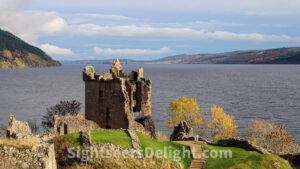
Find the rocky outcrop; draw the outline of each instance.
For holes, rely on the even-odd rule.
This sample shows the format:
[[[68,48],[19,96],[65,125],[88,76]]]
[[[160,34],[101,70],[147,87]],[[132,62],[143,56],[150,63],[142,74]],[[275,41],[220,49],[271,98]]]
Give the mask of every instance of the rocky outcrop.
[[[285,159],[289,162],[293,169],[300,169],[300,153],[296,154],[291,154],[281,155],[279,156]]]
[[[174,128],[174,130],[172,134],[171,133],[170,140],[173,141],[178,141],[188,139],[192,137],[194,137],[194,135],[193,128],[189,127],[187,123],[188,122],[182,121]]]
[[[23,121],[17,121],[13,115],[10,115],[9,124],[7,128],[7,137],[10,138],[24,138],[32,135],[31,130],[27,122]]]
[[[15,147],[11,146],[0,145],[0,159],[9,159],[10,163],[10,165],[12,166],[8,166],[4,166],[4,168],[12,168],[10,167],[15,165],[18,168],[22,168],[27,169],[25,168],[44,169],[55,169],[57,168],[54,149],[54,144],[42,143],[37,145],[36,145],[31,148],[23,148],[19,149]],[[0,168],[2,168],[1,164],[0,162]]]

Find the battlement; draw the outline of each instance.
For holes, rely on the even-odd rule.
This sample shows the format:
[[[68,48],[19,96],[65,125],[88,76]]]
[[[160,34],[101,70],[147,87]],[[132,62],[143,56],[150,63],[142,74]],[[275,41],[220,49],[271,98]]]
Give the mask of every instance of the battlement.
[[[124,71],[118,59],[114,61],[114,62],[110,69],[110,73],[103,73],[102,75],[98,75],[95,71],[93,66],[87,66],[84,68],[83,75],[83,80],[86,81],[98,81],[105,80],[103,81],[112,80],[115,78],[120,78],[132,81],[137,81],[142,80],[147,81],[150,79],[144,79],[143,75],[144,73],[143,68],[138,69],[138,71],[132,71],[128,73],[124,72]]]

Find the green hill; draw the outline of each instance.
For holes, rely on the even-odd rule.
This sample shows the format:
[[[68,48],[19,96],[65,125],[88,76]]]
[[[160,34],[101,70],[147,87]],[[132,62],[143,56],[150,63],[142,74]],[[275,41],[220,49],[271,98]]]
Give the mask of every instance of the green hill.
[[[39,67],[58,66],[62,66],[59,62],[54,60],[44,52],[40,49],[31,45],[30,45],[14,35],[6,31],[0,29],[0,68],[18,68]]]

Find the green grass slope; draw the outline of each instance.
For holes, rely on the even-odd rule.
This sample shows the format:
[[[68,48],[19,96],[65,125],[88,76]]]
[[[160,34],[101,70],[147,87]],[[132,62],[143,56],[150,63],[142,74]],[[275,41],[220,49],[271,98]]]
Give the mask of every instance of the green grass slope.
[[[189,150],[189,147],[179,144],[171,142],[165,141],[160,141],[153,139],[150,138],[142,134],[138,133],[137,134],[138,136],[140,141],[141,147],[143,151],[144,155],[145,155],[146,146],[151,148],[155,151],[159,150],[163,152],[163,153],[165,152],[164,156],[170,159],[174,159],[174,153],[169,153],[172,152],[181,151],[179,152],[181,153],[175,156],[182,157],[183,157],[183,148],[184,146],[186,150]],[[192,159],[192,157],[189,158],[188,155],[185,155],[185,158],[181,158],[179,162],[182,164],[183,168],[188,169],[191,163]],[[165,146],[167,149],[167,151],[164,151]]]
[[[255,151],[250,151],[243,149],[234,147],[230,147],[216,146],[205,144],[202,143],[203,148],[210,151],[215,150],[218,152],[221,150],[231,150],[232,152],[232,158],[219,158],[221,157],[213,158],[208,158],[205,164],[205,165],[204,169],[212,169],[216,168],[221,169],[289,169],[291,168],[288,162],[285,160],[275,155],[269,154],[261,154]]]
[[[60,136],[64,138],[65,138],[69,140],[73,147],[82,147],[81,134],[82,133],[76,132],[78,133],[73,133]]]
[[[90,134],[91,134],[91,137],[92,143],[109,143],[120,146],[124,148],[132,148],[131,141],[131,139],[128,133],[124,130],[92,130]]]

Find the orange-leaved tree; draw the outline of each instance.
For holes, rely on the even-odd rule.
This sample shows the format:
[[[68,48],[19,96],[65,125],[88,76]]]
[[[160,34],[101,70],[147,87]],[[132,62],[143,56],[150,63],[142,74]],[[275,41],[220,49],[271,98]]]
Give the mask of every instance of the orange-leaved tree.
[[[186,121],[188,125],[194,129],[196,131],[200,129],[201,127],[202,121],[203,123],[202,118],[203,114],[199,112],[199,106],[194,98],[191,98],[181,97],[178,99],[170,102],[169,117],[168,123],[168,127],[171,128],[175,127],[181,120]]]
[[[213,140],[218,140],[227,138],[231,138],[236,136],[239,134],[238,130],[238,126],[235,122],[234,116],[231,116],[225,113],[223,109],[223,108],[213,105],[211,108],[212,118],[208,126],[211,132],[211,137],[212,135]]]

